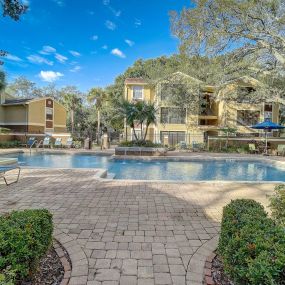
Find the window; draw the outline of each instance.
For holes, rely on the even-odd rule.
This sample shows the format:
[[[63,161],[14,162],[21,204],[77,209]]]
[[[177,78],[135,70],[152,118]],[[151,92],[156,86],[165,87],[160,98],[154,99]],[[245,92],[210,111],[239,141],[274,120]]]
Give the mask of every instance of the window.
[[[170,108],[165,107],[161,108],[161,123],[164,124],[185,124],[186,118],[186,111],[185,109],[175,108]]]
[[[260,119],[260,111],[242,110],[238,110],[237,113],[237,123],[238,125],[251,126],[256,124],[259,123]]]
[[[173,146],[176,145],[181,142],[185,142],[185,137],[186,139],[185,132],[179,131],[163,131],[161,132],[160,133],[160,137],[161,141],[163,144],[166,143],[169,145]]]
[[[143,98],[143,87],[141,86],[134,86],[133,89],[133,99],[138,100],[142,100]]]
[[[53,108],[46,108],[46,120],[53,120]]]
[[[272,120],[272,104],[265,104],[264,107],[264,118],[267,119]]]

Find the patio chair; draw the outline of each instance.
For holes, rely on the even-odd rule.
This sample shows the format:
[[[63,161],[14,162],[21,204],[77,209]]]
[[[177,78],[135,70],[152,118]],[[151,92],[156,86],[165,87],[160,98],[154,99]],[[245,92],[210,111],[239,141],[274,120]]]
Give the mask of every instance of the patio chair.
[[[250,154],[251,153],[257,154],[259,152],[258,149],[257,150],[255,144],[248,144]]]
[[[60,138],[56,138],[54,145],[54,147],[62,147],[62,139]]]
[[[48,147],[52,146],[50,144],[50,137],[45,137],[43,141],[43,148]]]
[[[68,138],[66,143],[66,147],[71,148],[73,147],[73,138],[69,137],[71,138]]]
[[[20,166],[16,165],[9,165],[5,166],[0,166],[0,180],[2,177],[4,181],[6,185],[7,186],[8,186],[12,184],[17,183],[19,180],[21,170]],[[13,171],[14,170],[18,170],[17,175],[17,177],[15,181],[9,183],[6,177],[7,172]]]
[[[34,137],[30,137],[27,141],[27,143],[22,146],[26,146],[28,148],[29,146],[29,148],[33,146],[35,144],[36,140],[36,138]]]
[[[277,150],[276,154],[279,155],[284,156],[285,154],[285,145],[279,145],[277,146]]]

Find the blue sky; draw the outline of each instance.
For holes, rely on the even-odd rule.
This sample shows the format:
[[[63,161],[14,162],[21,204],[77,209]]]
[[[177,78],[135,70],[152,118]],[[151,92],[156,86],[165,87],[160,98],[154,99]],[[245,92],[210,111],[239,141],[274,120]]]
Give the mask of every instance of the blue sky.
[[[42,86],[54,81],[59,87],[67,85],[75,85],[83,91],[95,86],[105,86],[112,83],[115,77],[122,72],[138,58],[146,59],[164,55],[168,55],[177,52],[178,42],[170,33],[169,10],[181,10],[183,6],[190,6],[190,0],[43,0],[26,0],[30,5],[29,11],[18,23],[6,18],[0,18],[0,48],[11,52],[5,60],[4,68],[9,82],[18,76],[24,76]]]

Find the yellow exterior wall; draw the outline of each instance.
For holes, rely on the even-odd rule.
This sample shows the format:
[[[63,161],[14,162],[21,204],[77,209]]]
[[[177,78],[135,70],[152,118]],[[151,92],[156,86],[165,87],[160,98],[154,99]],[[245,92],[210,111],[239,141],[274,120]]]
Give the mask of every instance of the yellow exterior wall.
[[[153,102],[154,100],[155,91],[149,86],[148,85],[136,84],[129,84],[125,86],[125,98],[126,100],[131,101],[133,100],[133,87],[136,86],[142,86],[143,88],[143,100],[149,102]]]
[[[28,111],[29,125],[34,125],[45,126],[45,98],[41,99],[43,100],[39,100],[31,101],[28,106],[29,106]]]
[[[54,101],[54,128],[56,133],[59,129],[61,133],[63,129],[64,130],[66,131],[67,112],[66,110],[63,106]]]
[[[7,106],[3,108],[4,110],[4,114],[5,122],[7,125],[7,127],[9,127],[9,123],[13,123],[17,124],[20,123],[24,124],[27,122],[27,118],[26,113],[27,109],[26,106],[22,105],[18,105],[14,106]]]
[[[224,86],[219,93],[218,97],[210,104],[211,115],[202,115],[200,116],[187,113],[186,124],[161,124],[159,114],[157,117],[157,124],[153,126],[154,136],[158,141],[160,137],[160,132],[165,131],[176,132],[185,132],[186,136],[186,140],[189,144],[193,141],[199,142],[203,142],[204,138],[204,133],[208,131],[211,135],[218,134],[220,127],[231,127],[236,128],[238,133],[252,133],[257,131],[252,129],[248,126],[243,126],[238,124],[237,119],[237,110],[245,110],[260,111],[260,122],[264,120],[264,103],[258,104],[249,104],[224,101],[223,99],[223,95],[228,94],[235,91],[237,87],[253,87],[257,86],[258,82],[257,80],[249,78],[241,78],[233,83]],[[157,103],[157,108],[166,107],[172,107],[166,105],[166,103],[160,101],[160,83],[155,87],[151,87],[147,85],[131,83],[127,83],[125,86],[125,99],[132,102],[133,96],[133,92],[132,90],[133,86],[144,86],[144,95],[143,100]],[[279,104],[274,102],[272,112],[272,122],[279,123]],[[215,86],[204,86],[201,91],[209,94],[209,97],[215,90]],[[127,126],[124,133],[127,134],[128,140],[131,136],[131,129]],[[204,125],[199,125],[200,120],[205,120],[206,124]],[[188,83],[191,84],[191,79]]]
[[[0,104],[0,123],[4,123],[4,117],[5,119],[4,114],[4,106],[3,108]]]

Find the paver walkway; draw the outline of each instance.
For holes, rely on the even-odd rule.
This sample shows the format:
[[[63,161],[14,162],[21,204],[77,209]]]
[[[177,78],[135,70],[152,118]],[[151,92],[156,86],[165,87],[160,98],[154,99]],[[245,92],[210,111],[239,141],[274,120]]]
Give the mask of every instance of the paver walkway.
[[[15,209],[38,208],[48,208],[54,215],[55,235],[63,234],[67,242],[75,247],[71,255],[82,261],[73,271],[73,277],[70,284],[107,285],[121,284],[125,285],[132,284],[146,285],[151,284],[188,284],[192,285],[188,271],[190,259],[199,247],[217,235],[223,205],[235,198],[242,197],[253,198],[267,205],[266,195],[271,193],[274,185],[266,184],[214,183],[164,183],[124,181],[116,180],[103,181],[94,179],[94,171],[88,170],[43,170],[23,170],[22,177],[19,183],[8,188],[0,183],[0,209],[2,213]],[[85,253],[84,259],[78,249],[75,245]]]

